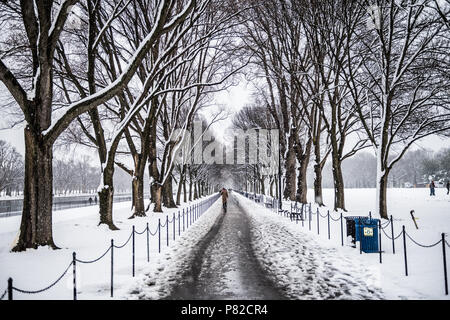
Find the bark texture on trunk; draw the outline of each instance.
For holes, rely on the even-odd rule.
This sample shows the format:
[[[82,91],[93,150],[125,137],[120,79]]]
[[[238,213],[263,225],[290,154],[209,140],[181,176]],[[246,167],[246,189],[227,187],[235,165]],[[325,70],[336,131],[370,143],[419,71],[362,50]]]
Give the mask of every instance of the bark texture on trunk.
[[[144,217],[146,216],[145,212],[144,195],[144,187],[143,176],[141,177],[133,177],[132,184],[132,193],[133,215],[129,218],[140,217]]]
[[[343,178],[341,163],[336,155],[332,154],[332,167],[334,186],[334,210],[336,211],[339,209],[343,209],[341,210],[347,211],[345,207],[344,181]]]
[[[105,167],[102,175],[103,181],[103,187],[98,191],[99,199],[99,211],[100,219],[99,224],[105,224],[112,230],[120,230],[113,224],[113,203],[114,189],[113,185],[114,165],[109,165]]]
[[[378,181],[377,190],[378,198],[377,198],[380,217],[384,219],[388,219],[387,204],[387,194],[388,176],[388,172],[387,172],[382,176],[380,177]]]
[[[287,158],[285,162],[285,170],[286,168],[285,179],[286,183],[284,191],[284,198],[290,200],[294,201],[296,197],[296,161],[295,152],[291,146],[290,146],[288,151]]]
[[[164,196],[164,205],[168,208],[177,208],[177,207],[173,198],[173,191],[172,178],[170,175],[166,180],[163,186]]]
[[[52,227],[52,159],[53,155],[52,150],[52,146],[44,143],[39,134],[35,134],[27,125],[24,132],[25,136],[25,166],[24,189],[23,209],[19,236],[12,251],[22,251],[28,248],[36,248],[39,246],[49,246],[53,248],[57,248],[53,240]]]
[[[158,185],[155,184],[154,187],[155,185],[154,191],[155,203],[153,212],[163,212],[162,209],[162,186]]]

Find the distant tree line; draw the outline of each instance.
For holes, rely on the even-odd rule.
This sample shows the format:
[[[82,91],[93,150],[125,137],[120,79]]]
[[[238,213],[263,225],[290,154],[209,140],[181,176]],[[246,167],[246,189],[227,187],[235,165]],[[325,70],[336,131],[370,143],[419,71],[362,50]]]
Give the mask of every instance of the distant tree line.
[[[426,187],[428,183],[432,180],[436,181],[438,187],[445,186],[446,181],[450,179],[450,147],[437,152],[433,152],[428,150],[412,150],[407,152],[392,171],[388,181],[388,187],[400,188],[403,187]],[[368,152],[361,152],[343,163],[343,174],[347,188],[375,188],[376,176],[376,157]],[[333,188],[332,168],[330,164],[326,164],[324,168],[323,187],[328,188]],[[307,177],[310,182],[313,178],[311,171]]]

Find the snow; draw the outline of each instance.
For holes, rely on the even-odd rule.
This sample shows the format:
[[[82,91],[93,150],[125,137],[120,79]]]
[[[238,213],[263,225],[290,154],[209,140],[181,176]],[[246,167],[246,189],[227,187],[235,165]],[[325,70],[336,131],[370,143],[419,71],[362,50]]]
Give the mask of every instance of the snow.
[[[407,238],[408,268],[409,275],[405,277],[402,236],[395,241],[395,255],[392,249],[392,242],[383,234],[382,240],[383,260],[380,265],[378,253],[360,253],[358,248],[351,247],[346,238],[344,220],[344,246],[341,246],[340,221],[330,221],[331,240],[327,238],[327,218],[320,218],[320,234],[317,234],[317,216],[313,214],[310,231],[307,219],[303,225],[251,201],[233,193],[249,214],[252,230],[252,244],[257,258],[268,273],[294,299],[450,299],[444,293],[444,279],[441,243],[431,248],[421,248]],[[148,222],[151,233],[156,233],[159,218],[163,225],[182,209],[165,209],[164,213],[148,213],[149,217],[129,219],[131,202],[114,203],[114,220],[120,231],[111,231],[105,226],[98,226],[98,206],[57,211],[53,215],[55,243],[62,249],[56,250],[41,248],[20,253],[9,252],[19,229],[20,217],[3,218],[0,222],[0,297],[5,291],[8,277],[14,278],[14,286],[20,289],[34,290],[44,288],[58,278],[72,261],[72,252],[76,252],[79,260],[92,260],[106,252],[113,238],[116,246],[122,245],[129,238],[133,224],[138,232],[143,232]],[[193,250],[202,237],[208,232],[220,213],[218,201],[195,223],[173,241],[173,225],[169,223],[169,246],[165,245],[167,228],[161,227],[161,253],[158,253],[158,236],[150,236],[150,263],[147,262],[146,235],[136,235],[136,278],[132,277],[132,255],[131,242],[121,249],[114,248],[114,299],[157,299],[167,296],[171,284],[179,280]],[[442,233],[450,233],[450,199],[444,188],[436,188],[436,197],[430,197],[428,188],[412,189],[388,189],[388,212],[393,215],[395,237],[399,234],[403,225],[410,236],[419,243],[429,245],[439,241]],[[110,252],[94,264],[77,263],[78,299],[110,299]],[[376,189],[346,189],[346,206],[349,211],[342,215],[368,215],[369,211],[374,212]],[[28,295],[14,291],[14,299],[72,299],[72,267],[59,283],[49,290],[40,294]],[[333,189],[323,189],[324,204],[333,205]],[[339,219],[340,213],[321,206],[320,215],[326,215],[329,209],[332,219]],[[420,229],[416,230],[409,211],[413,209]],[[309,201],[313,200],[314,194],[311,189],[308,193]],[[285,201],[282,208],[290,210],[290,203]],[[230,272],[230,283],[237,277]],[[390,226],[384,230],[390,236]],[[311,210],[315,212],[317,208],[313,205]]]
[[[286,274],[294,279],[300,279],[295,261],[301,257],[295,251],[302,247],[296,239],[302,239],[301,243],[307,246],[316,260],[331,264],[341,276],[343,270],[352,270],[351,265],[359,266],[353,276],[363,273],[378,286],[384,299],[450,299],[450,297],[445,295],[442,244],[429,248],[423,248],[416,245],[407,237],[408,276],[405,276],[403,241],[401,236],[395,240],[395,254],[393,254],[392,242],[382,233],[382,264],[379,263],[379,253],[360,253],[359,246],[352,248],[346,241],[345,219],[343,224],[344,232],[344,247],[341,246],[340,221],[330,221],[330,229],[331,239],[328,239],[327,214],[328,209],[333,219],[339,219],[340,213],[326,207],[319,208],[320,214],[326,217],[319,220],[320,234],[317,234],[317,215],[313,214],[310,232],[308,219],[302,227],[301,221],[291,222],[289,218],[279,215],[244,198],[243,202],[250,201],[248,209],[259,214],[253,217],[256,230],[262,231],[265,237],[258,237],[255,246],[259,250],[262,262],[273,264],[271,272],[282,279],[282,274]],[[441,240],[441,233],[450,233],[450,196],[446,195],[446,189],[436,189],[436,197],[430,197],[428,188],[414,189],[388,189],[388,212],[394,216],[394,237],[399,235],[404,224],[408,235],[417,242],[424,245],[431,245]],[[346,189],[346,206],[349,212],[343,212],[343,216],[359,215],[367,216],[370,211],[374,213],[376,189]],[[323,189],[324,203],[333,206],[333,189]],[[419,229],[416,229],[410,215],[410,210],[415,210]],[[275,221],[283,226],[285,232],[277,237],[278,228]],[[283,210],[290,210],[290,201],[283,201]],[[308,191],[308,201],[314,200],[313,190]],[[289,260],[286,252],[295,252],[293,259]],[[384,231],[391,237],[390,224]],[[317,208],[314,204],[311,212],[316,213]],[[263,250],[271,250],[269,254],[262,254]],[[446,246],[447,256],[450,249]],[[280,242],[289,249],[279,245]],[[373,213],[373,218],[379,218]],[[387,220],[382,220],[384,226]],[[291,241],[285,241],[285,236]],[[293,295],[296,289],[292,287]],[[342,254],[344,258],[337,258]],[[325,256],[322,251],[328,252]],[[278,267],[280,263],[284,267]]]
[[[167,217],[173,220],[173,215],[193,204],[207,198],[202,198],[175,209],[164,208],[164,213],[147,213],[148,217],[129,219],[131,202],[114,203],[114,223],[121,229],[117,231],[111,231],[104,225],[98,226],[98,206],[92,206],[83,208],[55,211],[53,216],[54,240],[60,250],[53,250],[43,247],[32,249],[19,253],[9,252],[20,226],[21,216],[2,218],[0,226],[0,297],[6,288],[8,278],[12,276],[14,287],[27,290],[38,290],[44,288],[56,280],[68,266],[72,260],[72,252],[76,252],[77,259],[86,261],[98,258],[109,248],[112,238],[116,246],[122,246],[130,236],[133,224],[138,232],[145,230],[147,223],[152,234],[157,232],[159,218],[164,226]],[[107,253],[101,260],[92,264],[76,263],[77,279],[78,299],[110,299],[110,253]],[[165,227],[161,231],[161,254],[158,253],[158,235],[150,236],[150,264],[147,263],[146,236],[136,234],[136,276],[139,276],[143,269],[157,264],[158,259],[166,252],[166,231]],[[118,297],[122,286],[130,282],[132,278],[132,249],[130,241],[123,249],[114,248],[114,285],[115,290],[114,298]],[[14,299],[56,299],[61,300],[73,298],[72,275],[72,267],[70,267],[68,273],[51,289],[42,293],[29,295],[14,291]],[[173,224],[169,222],[169,245],[171,250],[173,243]],[[197,221],[198,223],[207,217],[208,211]],[[184,232],[188,233],[197,224],[193,224]],[[180,219],[181,234],[186,238],[182,231],[183,223]],[[176,232],[176,244],[180,240]],[[178,224],[175,231],[178,232]],[[185,222],[187,227],[187,216]]]
[[[217,200],[211,207],[197,222],[178,238],[174,245],[169,247],[167,251],[163,254],[159,255],[157,259],[142,269],[136,279],[120,290],[119,295],[121,299],[161,299],[167,297],[170,293],[172,285],[180,280],[182,276],[182,271],[189,266],[191,256],[198,242],[206,235],[213,225],[220,214],[221,202]]]

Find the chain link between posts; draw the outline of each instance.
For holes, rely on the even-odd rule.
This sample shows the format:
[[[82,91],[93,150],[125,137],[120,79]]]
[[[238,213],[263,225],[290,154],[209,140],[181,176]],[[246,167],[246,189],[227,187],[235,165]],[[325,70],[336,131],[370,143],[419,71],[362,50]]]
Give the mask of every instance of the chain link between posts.
[[[89,260],[87,261],[83,260],[75,259],[76,261],[84,264],[89,264],[94,263],[100,260],[110,251],[112,246],[109,246],[107,250],[99,257],[93,260]]]
[[[35,294],[43,292],[48,290],[57,284],[67,273],[70,268],[73,264],[73,262],[72,260],[66,269],[58,279],[48,286],[42,289],[38,290],[30,291],[32,290],[24,290],[14,287],[12,287],[12,289],[21,293],[28,294]]]
[[[425,245],[421,244],[416,241],[406,232],[405,231],[406,236],[414,243],[419,246],[425,248],[430,248],[435,246],[439,244],[440,242],[441,244],[442,239],[441,239],[437,242],[431,245]]]
[[[131,239],[133,235],[133,232],[132,232],[129,237],[128,239],[123,245],[119,246],[114,245],[114,248],[118,248],[119,249],[124,247],[128,244]]]

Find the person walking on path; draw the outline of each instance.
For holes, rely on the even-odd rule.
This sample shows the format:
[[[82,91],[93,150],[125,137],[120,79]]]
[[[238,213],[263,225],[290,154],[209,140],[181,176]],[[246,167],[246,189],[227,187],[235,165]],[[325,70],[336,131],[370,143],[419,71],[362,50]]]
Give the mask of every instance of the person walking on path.
[[[91,197],[89,197],[88,202],[89,200],[89,205],[92,205],[92,201],[93,201]]]
[[[95,195],[94,200],[96,206],[97,204],[97,197]]]
[[[430,187],[430,196],[435,196],[435,184],[433,180],[432,180],[429,187]]]
[[[223,188],[222,189],[220,192],[221,196],[222,196],[222,200],[223,208],[225,211],[226,213],[227,205],[228,193],[227,189]]]
[[[447,195],[449,195],[450,191],[450,182],[448,179],[446,185],[447,191]]]

